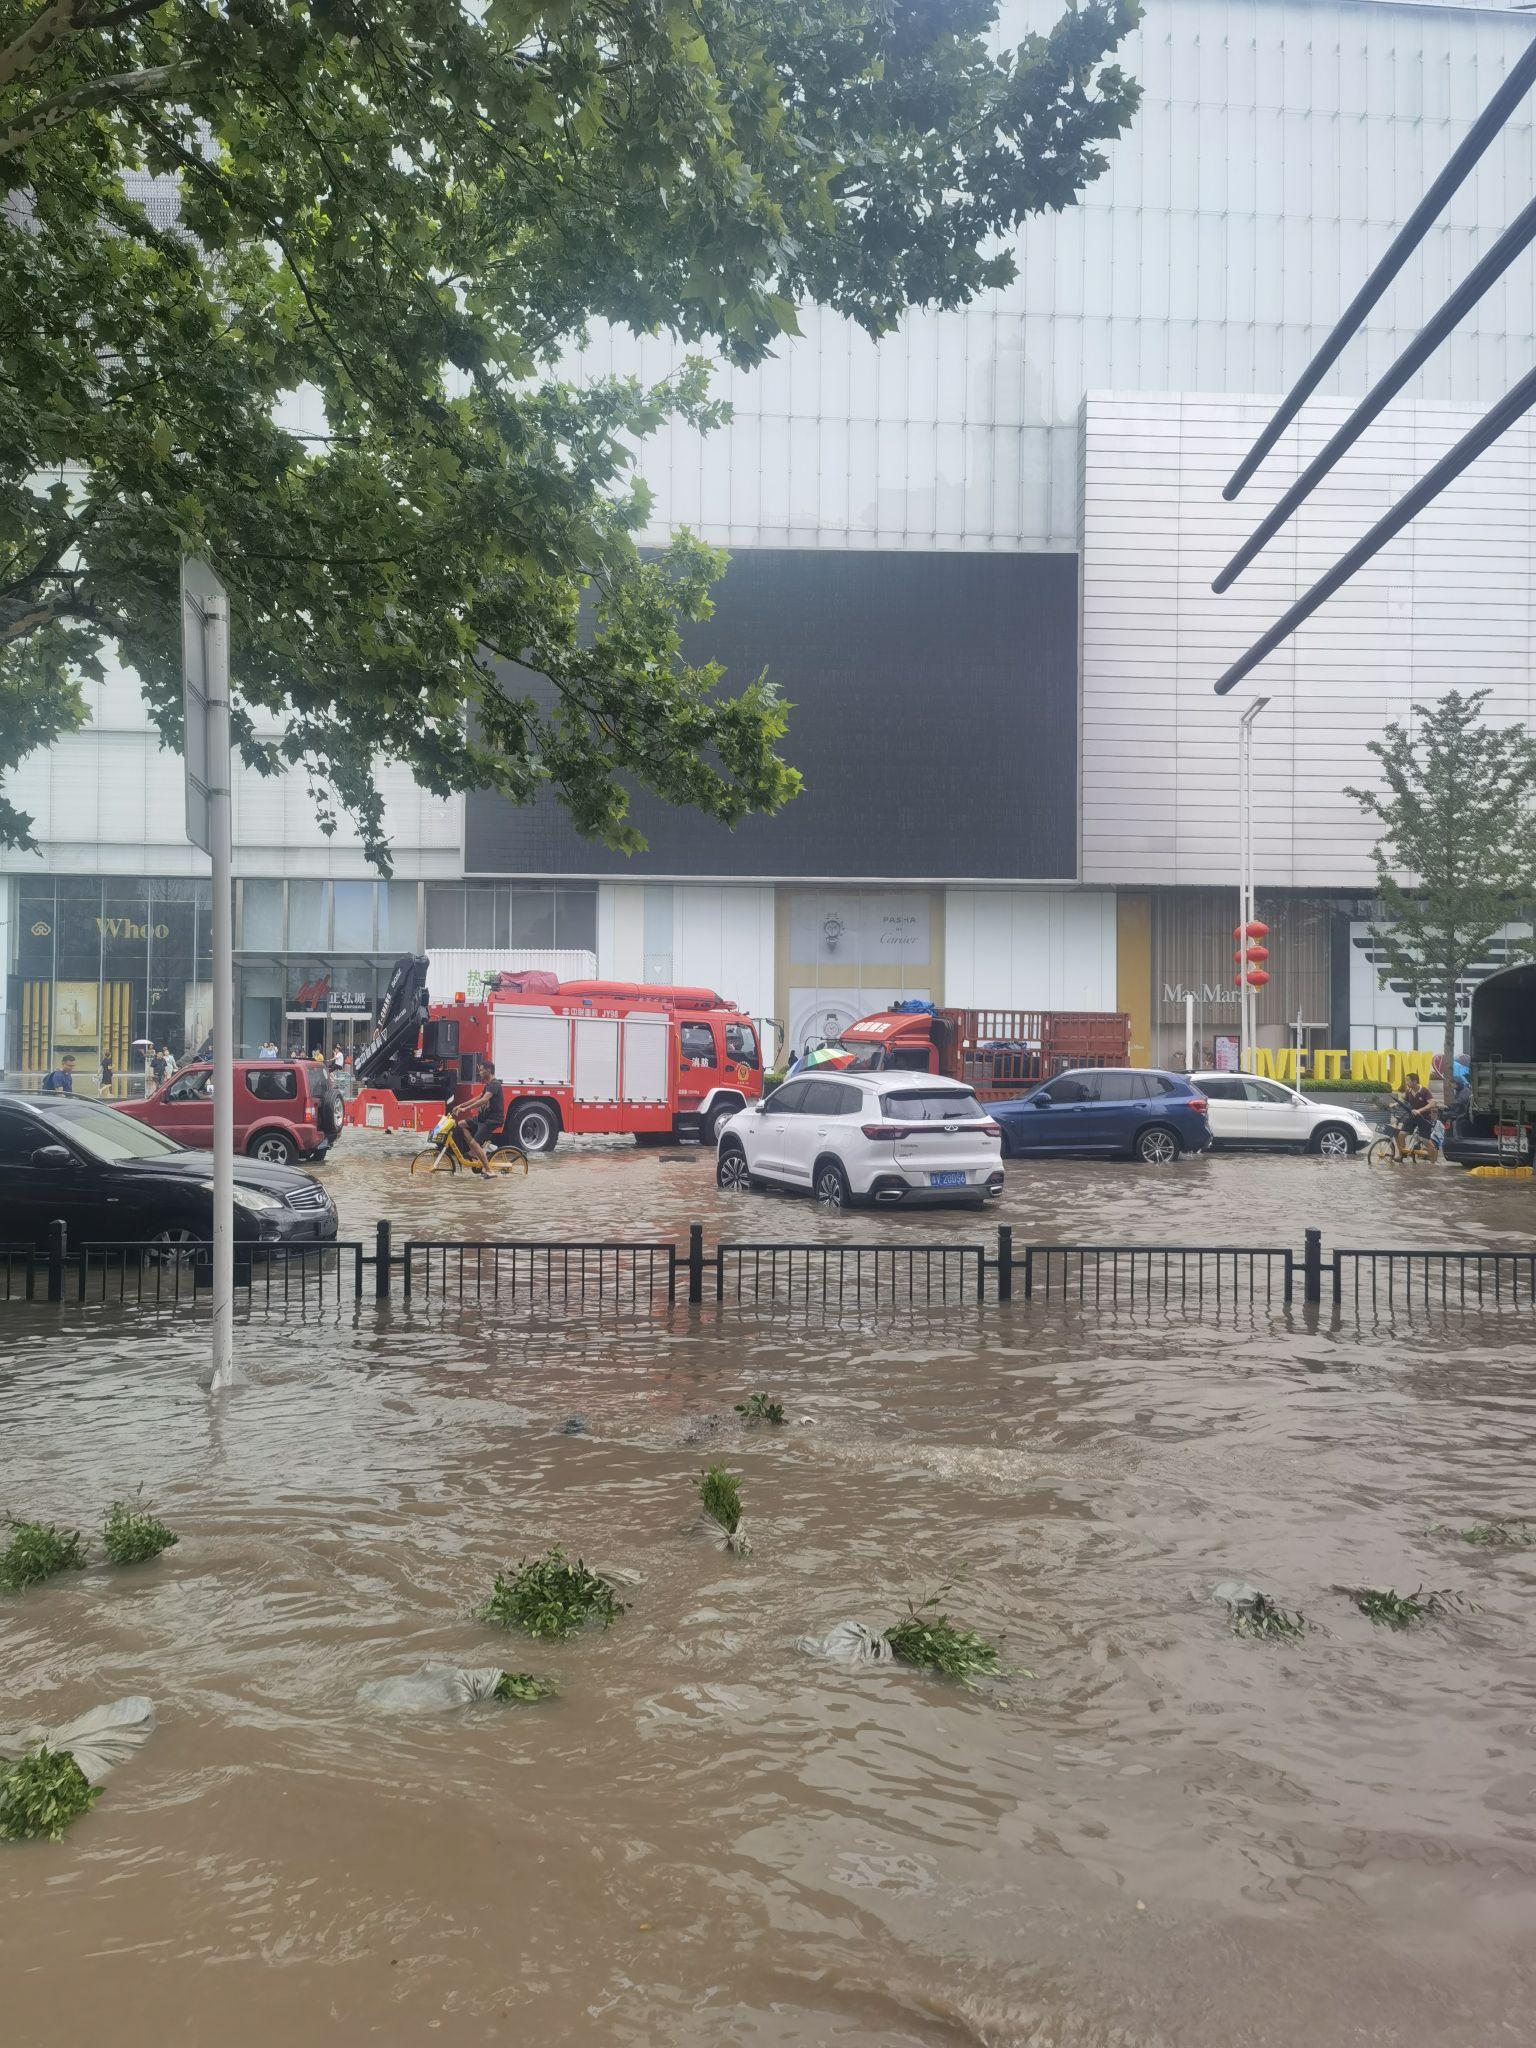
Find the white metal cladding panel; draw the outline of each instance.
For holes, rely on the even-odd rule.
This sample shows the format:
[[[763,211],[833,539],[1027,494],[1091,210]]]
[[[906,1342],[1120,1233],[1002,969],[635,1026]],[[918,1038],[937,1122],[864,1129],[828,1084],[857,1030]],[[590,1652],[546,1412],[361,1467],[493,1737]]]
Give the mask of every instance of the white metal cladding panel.
[[[645,908],[648,889],[654,898],[664,890],[671,896],[671,969],[666,978],[678,984],[712,987],[750,1015],[769,1016],[774,1008],[775,890],[768,885],[738,885],[601,883],[598,892],[598,970],[604,977],[643,981],[649,952],[645,932]]]
[[[619,1021],[613,1018],[581,1017],[574,1020],[575,1063],[574,1096],[578,1102],[609,1103],[618,1100]]]
[[[1211,688],[1221,672],[1479,417],[1476,409],[1405,400],[1391,409],[1224,597],[1213,595],[1209,580],[1349,411],[1341,400],[1315,400],[1235,505],[1221,499],[1221,485],[1273,406],[1221,397],[1090,394],[1084,412],[1082,699],[1082,880],[1097,884],[1230,883],[1236,864],[1236,719],[1251,696],[1269,695],[1254,740],[1256,868],[1262,885],[1369,888],[1374,829],[1343,788],[1376,780],[1367,745],[1389,720],[1450,688],[1490,687],[1493,718],[1536,720],[1530,656],[1536,592],[1536,433],[1528,421],[1516,427],[1231,695],[1218,699]]]
[[[750,1015],[766,1015],[772,1013],[774,988],[775,894],[771,886],[677,885],[674,891],[674,978],[679,984],[710,986]]]
[[[1116,899],[1107,892],[951,889],[946,892],[944,989],[946,1001],[957,1007],[989,1007],[1112,1010],[1117,1007]]]
[[[531,1083],[546,1086],[564,1086],[570,1079],[571,1020],[542,1007],[497,1008],[493,1025],[493,1061],[499,1077],[510,1086]]]
[[[665,1017],[631,1015],[622,1022],[622,1079],[623,1101],[631,1103],[664,1103],[668,1097],[668,1046],[669,1022]]]
[[[686,522],[711,540],[736,545],[1006,549],[1076,544],[1076,410],[1085,389],[1268,392],[1288,386],[1533,31],[1520,11],[1300,0],[1151,0],[1121,59],[1144,88],[1134,127],[1106,152],[1109,168],[1072,209],[1027,222],[1017,238],[1018,280],[963,311],[914,314],[878,345],[835,315],[802,310],[802,335],[756,373],[720,369],[716,391],[735,406],[735,423],[711,437],[670,429],[650,443],[641,464],[656,493],[650,539]],[[1528,196],[1536,176],[1529,100],[1453,202],[1324,390],[1362,392]],[[1492,291],[1422,378],[1427,396],[1488,404],[1526,367],[1536,323],[1536,271],[1525,261]],[[664,374],[685,351],[599,330],[578,360],[582,372]],[[1009,43],[1056,18],[1058,0],[1005,0],[1000,39]]]

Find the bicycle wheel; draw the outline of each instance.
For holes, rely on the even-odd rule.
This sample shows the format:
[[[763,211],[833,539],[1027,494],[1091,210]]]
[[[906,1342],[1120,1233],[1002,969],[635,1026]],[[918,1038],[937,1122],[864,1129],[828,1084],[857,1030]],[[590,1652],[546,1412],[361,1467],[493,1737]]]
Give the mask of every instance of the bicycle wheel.
[[[487,1171],[494,1176],[505,1176],[515,1174],[520,1171],[525,1176],[528,1171],[528,1159],[519,1147],[507,1146],[498,1149],[488,1160]]]
[[[1368,1164],[1375,1166],[1383,1166],[1399,1163],[1393,1139],[1379,1136],[1369,1147],[1366,1155]]]
[[[453,1153],[432,1145],[412,1157],[410,1171],[414,1174],[419,1170],[431,1173],[442,1168],[452,1173],[457,1171],[458,1162]]]

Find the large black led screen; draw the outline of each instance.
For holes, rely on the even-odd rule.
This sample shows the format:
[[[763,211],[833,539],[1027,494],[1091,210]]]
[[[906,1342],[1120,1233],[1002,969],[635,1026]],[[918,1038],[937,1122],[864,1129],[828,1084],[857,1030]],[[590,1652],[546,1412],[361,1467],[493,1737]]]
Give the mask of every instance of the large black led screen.
[[[767,668],[793,706],[784,753],[804,774],[804,792],[775,819],[749,819],[734,831],[636,792],[631,813],[651,843],[630,861],[580,837],[549,797],[522,808],[497,795],[472,794],[466,805],[466,867],[470,874],[869,879],[1071,879],[1077,868],[1077,559],[1069,554],[862,552],[751,549],[736,551],[718,588],[715,618],[687,631],[687,656],[724,663],[727,689]]]

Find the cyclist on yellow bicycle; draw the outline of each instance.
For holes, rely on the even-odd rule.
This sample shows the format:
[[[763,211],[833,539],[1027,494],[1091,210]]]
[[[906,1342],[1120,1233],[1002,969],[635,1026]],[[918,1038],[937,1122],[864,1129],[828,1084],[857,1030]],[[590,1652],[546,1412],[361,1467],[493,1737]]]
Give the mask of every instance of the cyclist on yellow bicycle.
[[[505,1119],[505,1086],[496,1075],[493,1064],[487,1059],[480,1062],[480,1093],[453,1107],[453,1114],[460,1144],[465,1148],[474,1162],[484,1168],[488,1159],[485,1141],[499,1136]]]
[[[1411,1144],[1432,1145],[1436,1108],[1433,1096],[1421,1078],[1409,1076],[1396,1102],[1397,1117],[1394,1140],[1398,1160],[1406,1160]]]

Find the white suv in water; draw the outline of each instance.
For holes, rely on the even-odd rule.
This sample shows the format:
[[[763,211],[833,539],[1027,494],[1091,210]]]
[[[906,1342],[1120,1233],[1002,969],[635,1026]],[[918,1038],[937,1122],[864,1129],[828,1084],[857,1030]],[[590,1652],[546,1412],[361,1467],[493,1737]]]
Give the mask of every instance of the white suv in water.
[[[999,1128],[966,1084],[948,1078],[898,1071],[840,1071],[796,1075],[759,1103],[736,1113],[720,1127],[717,1146],[717,1183],[724,1189],[746,1190],[772,1186],[809,1190],[827,1207],[858,1203],[954,1203],[978,1208],[1003,1190]]]
[[[1242,1146],[1290,1147],[1342,1158],[1368,1144],[1375,1133],[1372,1125],[1358,1110],[1344,1104],[1319,1102],[1282,1083],[1248,1074],[1205,1072],[1188,1077],[1207,1098],[1207,1117],[1215,1149]]]

